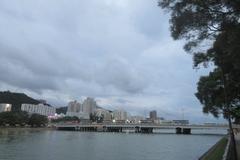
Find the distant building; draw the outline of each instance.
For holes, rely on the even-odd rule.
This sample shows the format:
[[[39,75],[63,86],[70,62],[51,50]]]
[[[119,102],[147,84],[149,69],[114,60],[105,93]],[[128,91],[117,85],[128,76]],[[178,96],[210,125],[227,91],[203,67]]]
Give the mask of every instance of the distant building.
[[[82,104],[81,103],[76,101],[77,100],[70,102],[69,103],[67,108],[67,112],[66,115],[69,116],[75,116],[81,119],[88,119],[90,118],[90,114],[95,112],[94,111],[96,110],[97,106],[96,101],[92,98],[88,98],[84,100]]]
[[[93,112],[97,115],[95,116],[99,116],[97,117],[103,116],[103,121],[111,121],[112,117],[111,113],[107,110],[105,109],[100,108],[98,109],[97,109]]]
[[[131,123],[136,124],[140,124],[143,119],[144,121],[144,117],[142,116],[132,116],[129,118],[130,122]]]
[[[0,112],[2,112],[11,111],[12,107],[12,105],[10,104],[5,103],[1,103],[0,106]]]
[[[146,124],[152,124],[153,122],[153,120],[149,118],[148,118],[144,120],[139,121],[141,122],[139,123]]]
[[[81,103],[80,103],[75,100],[76,101],[69,102],[68,105],[67,112],[71,113],[72,112],[77,113],[75,112],[80,112],[82,110],[82,106]]]
[[[114,120],[127,120],[127,112],[123,110],[116,110],[114,111],[113,112],[113,116]]]
[[[74,117],[75,116],[81,119],[89,119],[89,114],[87,113],[85,113],[84,114],[82,105],[79,101],[78,103],[75,99],[75,101],[72,101],[68,103],[68,105],[67,109],[66,116],[69,116]]]
[[[56,108],[48,105],[43,104],[39,103],[41,104],[22,104],[21,106],[21,110],[24,111],[29,112],[27,113],[32,113],[32,114],[34,113],[46,116],[54,116],[56,112]]]
[[[82,105],[82,112],[87,113],[89,114],[94,113],[95,109],[96,111],[97,106],[96,101],[92,98],[87,97],[89,98],[85,99]]]
[[[188,125],[189,124],[189,120],[173,120],[173,123],[179,125]]]
[[[172,120],[160,120],[160,124],[165,125],[173,125],[174,124]]]
[[[204,125],[207,126],[214,126],[219,125],[217,123],[209,122],[205,122]]]
[[[157,118],[157,111],[155,110],[151,111],[150,110],[149,117],[151,120],[156,120]]]

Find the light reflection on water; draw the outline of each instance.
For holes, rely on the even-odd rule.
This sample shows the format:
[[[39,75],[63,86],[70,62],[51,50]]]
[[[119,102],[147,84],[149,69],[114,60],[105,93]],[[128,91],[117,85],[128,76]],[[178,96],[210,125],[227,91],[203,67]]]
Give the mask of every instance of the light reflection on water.
[[[99,160],[157,160],[194,160],[201,156],[204,152],[219,140],[223,136],[217,135],[187,135],[165,134],[137,134],[115,133],[105,133],[83,132],[56,131],[52,130],[25,129],[0,129],[0,160],[64,160],[68,159]]]

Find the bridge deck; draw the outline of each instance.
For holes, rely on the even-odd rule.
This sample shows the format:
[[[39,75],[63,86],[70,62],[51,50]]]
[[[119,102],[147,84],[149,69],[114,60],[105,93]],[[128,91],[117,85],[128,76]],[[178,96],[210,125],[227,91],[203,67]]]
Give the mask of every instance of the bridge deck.
[[[228,126],[226,125],[192,125],[163,125],[145,124],[60,124],[56,125],[57,129],[59,127],[99,127],[107,127],[105,128],[111,127],[116,128],[116,127],[128,129],[133,129],[137,127],[141,128],[145,128],[162,129],[175,129],[179,127],[179,128],[183,128],[200,129],[228,129]],[[240,126],[239,125],[235,125],[232,127],[236,128],[240,128]]]

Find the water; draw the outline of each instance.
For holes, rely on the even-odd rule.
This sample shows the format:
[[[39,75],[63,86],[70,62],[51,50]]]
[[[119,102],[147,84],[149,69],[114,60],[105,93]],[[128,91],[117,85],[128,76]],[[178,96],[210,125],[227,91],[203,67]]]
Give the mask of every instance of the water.
[[[0,160],[196,160],[223,136],[216,135],[187,135],[165,134],[137,134],[115,133],[105,133],[83,132],[59,131],[50,130],[24,129],[0,129]]]

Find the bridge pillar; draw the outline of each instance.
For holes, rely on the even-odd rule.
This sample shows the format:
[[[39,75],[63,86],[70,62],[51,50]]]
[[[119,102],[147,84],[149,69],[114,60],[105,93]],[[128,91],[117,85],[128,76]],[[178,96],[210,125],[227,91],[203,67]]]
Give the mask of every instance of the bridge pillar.
[[[107,132],[107,127],[105,126],[103,126],[103,132]]]
[[[135,128],[135,133],[139,133],[140,132],[140,128],[141,127],[137,126]]]
[[[122,127],[107,127],[106,130],[106,132],[122,132]]]
[[[176,129],[176,134],[182,134],[182,128],[178,127]]]
[[[143,133],[153,133],[153,128],[140,128],[140,132]]]
[[[182,133],[185,134],[191,134],[191,128],[183,128],[183,129]]]

